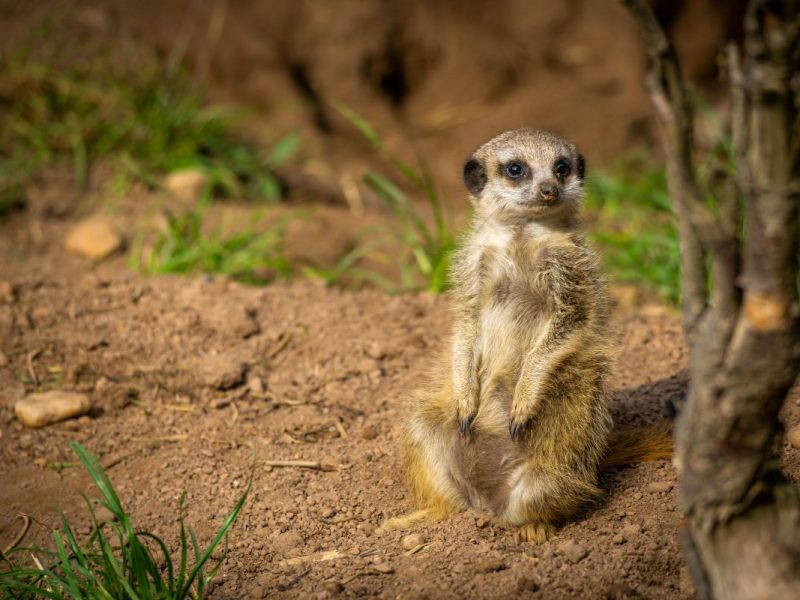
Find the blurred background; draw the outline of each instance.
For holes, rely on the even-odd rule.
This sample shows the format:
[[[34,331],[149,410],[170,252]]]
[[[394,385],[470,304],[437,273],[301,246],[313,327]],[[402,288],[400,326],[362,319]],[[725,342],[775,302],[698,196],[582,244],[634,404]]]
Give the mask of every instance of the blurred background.
[[[89,261],[118,261],[121,268],[143,273],[220,272],[247,283],[262,284],[283,278],[314,277],[344,287],[378,286],[388,291],[445,290],[448,258],[469,215],[460,177],[462,161],[482,141],[501,130],[522,125],[551,129],[578,143],[588,160],[587,219],[590,233],[602,249],[620,304],[677,301],[677,243],[664,182],[658,126],[644,84],[648,60],[636,26],[614,0],[569,0],[562,2],[451,0],[77,0],[0,1],[0,231],[9,270],[17,257],[39,254],[38,268],[67,272]],[[699,144],[708,150],[727,143],[719,56],[727,40],[738,37],[744,1],[658,1],[654,3],[676,42],[684,68],[695,89]]]

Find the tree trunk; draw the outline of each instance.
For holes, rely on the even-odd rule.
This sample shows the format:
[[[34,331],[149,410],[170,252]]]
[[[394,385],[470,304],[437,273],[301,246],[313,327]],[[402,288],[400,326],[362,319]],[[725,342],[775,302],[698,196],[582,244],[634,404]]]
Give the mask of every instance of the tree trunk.
[[[744,63],[740,66],[737,51],[729,53],[732,89],[732,158],[736,163],[726,193],[710,204],[695,174],[692,138],[692,109],[674,50],[646,0],[621,0],[640,24],[654,65],[650,85],[666,134],[670,191],[680,222],[682,282],[695,278],[691,288],[684,288],[684,324],[690,349],[690,380],[688,402],[678,420],[676,436],[676,462],[679,478],[679,505],[688,517],[680,540],[700,598],[729,599],[800,599],[800,497],[795,487],[780,473],[775,455],[776,441],[781,431],[779,411],[800,370],[800,309],[797,291],[798,202],[799,198],[797,82],[792,80],[797,69],[800,34],[800,2],[796,0],[752,0],[746,18]],[[698,289],[696,273],[705,273],[706,256],[711,266],[711,290]]]

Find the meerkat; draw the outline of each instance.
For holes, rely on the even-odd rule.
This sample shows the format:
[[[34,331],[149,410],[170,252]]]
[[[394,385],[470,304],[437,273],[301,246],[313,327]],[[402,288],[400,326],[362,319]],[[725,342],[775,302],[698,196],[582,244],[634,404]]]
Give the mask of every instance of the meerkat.
[[[598,469],[608,454],[611,425],[607,381],[612,362],[607,292],[598,268],[598,258],[581,233],[579,211],[583,199],[585,162],[575,145],[552,133],[525,128],[503,132],[480,146],[465,162],[462,175],[474,208],[471,228],[455,256],[451,272],[454,330],[445,365],[431,387],[415,395],[401,438],[410,488],[419,511],[384,522],[383,530],[407,528],[469,507],[492,514],[499,522],[519,529],[522,541],[544,542],[554,534],[556,525],[599,496]],[[636,441],[622,440],[624,459],[642,453]],[[659,457],[670,449],[657,447]]]

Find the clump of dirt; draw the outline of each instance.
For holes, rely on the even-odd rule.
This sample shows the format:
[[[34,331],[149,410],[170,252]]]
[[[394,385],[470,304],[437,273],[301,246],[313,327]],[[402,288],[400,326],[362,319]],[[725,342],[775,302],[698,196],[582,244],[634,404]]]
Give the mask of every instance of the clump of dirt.
[[[520,543],[518,535],[471,511],[415,532],[419,537],[375,533],[382,520],[411,509],[398,457],[397,432],[405,401],[448,336],[448,298],[421,294],[387,297],[378,291],[343,292],[309,281],[255,289],[212,277],[146,279],[126,273],[120,256],[87,271],[84,260],[42,247],[13,245],[4,230],[0,251],[16,261],[4,264],[0,328],[2,343],[0,435],[0,546],[14,538],[19,526],[18,511],[35,517],[27,542],[47,543],[51,529],[58,526],[57,508],[64,510],[83,536],[89,533],[89,518],[77,491],[93,492],[81,470],[37,467],[75,460],[65,444],[76,439],[100,457],[137,525],[166,537],[175,549],[177,503],[183,489],[187,491],[187,520],[207,542],[246,486],[254,456],[257,464],[251,495],[234,529],[212,597],[346,597],[378,595],[396,597],[689,598],[692,593],[678,550],[674,468],[666,461],[602,473],[603,501],[563,527],[553,541],[540,545]],[[620,356],[613,379],[615,419],[621,427],[665,419],[667,401],[686,390],[685,352],[678,320],[670,310],[655,308],[615,317]],[[89,394],[94,405],[90,415],[37,430],[26,429],[14,417],[12,404],[28,391],[64,388]],[[330,465],[333,470],[265,466],[269,461],[301,460]],[[800,477],[800,453],[785,446],[784,464],[795,481]],[[800,421],[800,407],[794,394],[785,417],[791,423]]]

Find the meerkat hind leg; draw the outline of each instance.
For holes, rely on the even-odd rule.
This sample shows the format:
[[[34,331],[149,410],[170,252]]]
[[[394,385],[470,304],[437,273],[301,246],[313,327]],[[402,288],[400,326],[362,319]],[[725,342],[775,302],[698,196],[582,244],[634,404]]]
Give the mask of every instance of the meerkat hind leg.
[[[520,535],[521,541],[526,542],[543,543],[549,540],[555,533],[556,529],[553,524],[546,522],[533,522],[520,527]]]

